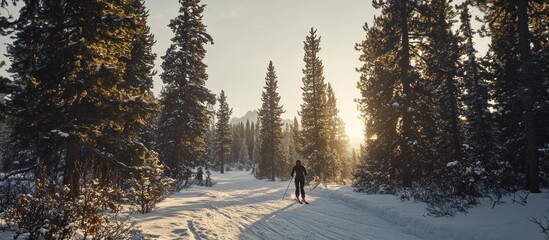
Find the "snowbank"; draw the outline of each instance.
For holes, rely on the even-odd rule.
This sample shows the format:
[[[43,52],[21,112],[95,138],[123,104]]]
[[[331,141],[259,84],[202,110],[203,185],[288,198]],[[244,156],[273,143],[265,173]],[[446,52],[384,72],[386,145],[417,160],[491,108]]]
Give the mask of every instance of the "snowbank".
[[[312,195],[340,200],[344,203],[353,205],[362,209],[399,227],[401,231],[426,239],[449,239],[462,240],[466,239],[477,240],[515,240],[519,239],[540,240],[546,239],[538,227],[527,218],[545,215],[549,215],[549,195],[547,191],[537,194],[530,194],[525,205],[514,203],[511,197],[506,197],[503,204],[496,205],[492,210],[492,202],[486,199],[478,206],[469,210],[469,214],[459,214],[453,217],[441,217],[437,218],[426,215],[426,204],[410,201],[402,201],[394,195],[370,195],[363,193],[353,192],[352,187],[331,186],[330,189],[320,189],[313,191]]]

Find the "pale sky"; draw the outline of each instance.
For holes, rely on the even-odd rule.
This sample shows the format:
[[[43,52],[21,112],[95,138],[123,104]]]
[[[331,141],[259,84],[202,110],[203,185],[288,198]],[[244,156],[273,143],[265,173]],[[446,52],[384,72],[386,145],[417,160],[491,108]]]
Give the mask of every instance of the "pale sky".
[[[359,53],[353,46],[364,39],[363,24],[367,21],[372,23],[374,10],[371,5],[371,1],[359,0],[275,0],[202,0],[206,5],[203,22],[207,27],[207,32],[214,38],[214,45],[206,46],[207,52],[205,60],[209,77],[207,87],[217,95],[223,89],[226,93],[229,105],[233,108],[233,117],[241,117],[249,110],[261,108],[261,94],[263,90],[268,62],[272,59],[278,79],[281,104],[286,112],[281,117],[291,119],[298,114],[302,100],[302,70],[304,66],[303,57],[303,43],[311,27],[317,28],[317,35],[321,36],[321,50],[319,55],[324,65],[324,77],[332,86],[336,94],[340,117],[345,121],[349,138],[363,138],[363,123],[354,100],[360,96],[356,86],[360,75],[354,69],[362,64],[358,61]],[[160,56],[164,55],[173,34],[166,24],[178,14],[179,4],[177,0],[149,0],[146,4],[150,11],[149,24],[157,42],[153,50]],[[154,92],[158,93],[161,88],[161,81],[157,75]],[[161,73],[159,57],[156,63],[157,69]]]

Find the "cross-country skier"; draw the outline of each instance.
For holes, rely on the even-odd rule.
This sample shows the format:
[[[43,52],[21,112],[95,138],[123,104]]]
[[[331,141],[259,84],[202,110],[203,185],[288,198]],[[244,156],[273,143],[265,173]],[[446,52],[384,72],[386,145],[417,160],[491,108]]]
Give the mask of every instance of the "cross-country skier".
[[[307,203],[305,200],[305,194],[304,187],[305,179],[305,175],[307,175],[307,171],[303,165],[302,166],[300,160],[296,160],[296,164],[293,168],[291,174],[292,178],[293,177],[295,172],[295,185],[296,189],[295,192],[296,200],[300,202],[299,198],[301,192],[301,197],[303,202]]]

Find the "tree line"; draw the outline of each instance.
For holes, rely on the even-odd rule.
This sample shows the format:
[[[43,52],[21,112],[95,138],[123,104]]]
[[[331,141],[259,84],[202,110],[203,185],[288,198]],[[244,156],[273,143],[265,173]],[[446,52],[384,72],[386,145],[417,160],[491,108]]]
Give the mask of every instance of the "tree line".
[[[549,96],[547,19],[549,18],[547,1],[502,1],[498,0],[466,1],[455,6],[448,0],[416,1],[388,1],[373,1],[373,6],[381,11],[371,26],[364,24],[365,40],[356,44],[356,49],[361,53],[360,60],[363,64],[358,70],[362,75],[358,87],[362,96],[358,102],[365,121],[365,134],[364,157],[356,175],[355,185],[359,191],[398,193],[428,202],[430,213],[437,215],[454,214],[478,203],[479,197],[494,197],[497,201],[503,194],[522,189],[535,193],[540,192],[540,186],[547,186],[549,169],[548,145],[549,141]],[[473,39],[475,35],[490,37],[491,41],[486,56],[477,57]],[[472,6],[484,14],[479,20],[483,25],[481,29],[473,29],[471,11]]]

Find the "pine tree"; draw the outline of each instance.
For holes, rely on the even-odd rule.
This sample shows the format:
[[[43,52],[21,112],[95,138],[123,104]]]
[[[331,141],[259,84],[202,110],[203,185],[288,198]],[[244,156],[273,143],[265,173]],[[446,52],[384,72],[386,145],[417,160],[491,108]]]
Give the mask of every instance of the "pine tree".
[[[41,111],[45,110],[43,106],[37,106],[38,102],[48,99],[42,93],[47,91],[46,82],[55,80],[39,76],[38,67],[44,69],[57,55],[51,55],[47,58],[38,58],[46,51],[54,47],[59,49],[64,47],[59,44],[55,45],[53,41],[40,38],[47,31],[41,23],[48,20],[52,25],[60,23],[55,22],[57,15],[47,15],[49,5],[39,10],[38,2],[25,4],[20,11],[19,24],[12,26],[16,32],[14,42],[8,46],[8,53],[12,63],[10,70],[14,75],[13,83],[22,87],[14,92],[10,104],[14,109],[10,124],[12,128],[9,145],[3,150],[5,155],[9,155],[10,160],[3,163],[4,170],[10,170],[32,166],[37,169],[38,165],[45,165],[36,162],[36,158],[47,159],[49,166],[59,166],[60,159],[53,159],[48,152],[62,151],[62,139],[54,138],[49,141],[56,149],[45,146],[47,142],[39,139],[50,138],[44,129],[49,128],[49,120],[53,116],[52,112],[61,112],[59,108],[50,109],[45,115]],[[39,49],[44,49],[44,52],[39,52]],[[42,120],[37,118],[42,115]],[[52,70],[51,64],[48,70]]]
[[[283,137],[282,130],[281,115],[284,111],[279,103],[280,101],[280,97],[277,91],[278,87],[278,81],[272,61],[270,61],[267,70],[264,90],[262,93],[262,107],[259,111],[259,122],[261,122],[260,134],[261,142],[259,146],[260,151],[259,174],[258,174],[260,178],[269,178],[272,182],[279,173],[278,169],[282,167],[282,143]]]
[[[318,54],[320,50],[320,37],[317,37],[315,29],[311,28],[309,34],[304,42],[304,47],[305,53],[304,57],[305,67],[302,71],[304,75],[302,79],[303,85],[302,89],[303,91],[302,97],[303,101],[300,112],[302,129],[300,133],[301,145],[302,146],[301,153],[309,166],[309,175],[318,177],[324,182],[331,180],[329,170],[327,169],[329,159],[333,157],[328,141],[329,137],[329,116],[326,109],[326,85],[324,81],[323,70],[323,66]]]
[[[200,0],[181,0],[180,15],[170,21],[169,26],[175,34],[163,60],[162,67],[164,71],[161,75],[162,80],[166,84],[161,94],[161,102],[164,107],[160,119],[158,131],[157,149],[160,153],[160,158],[169,171],[170,175],[180,182],[186,179],[190,176],[192,169],[204,161],[206,153],[205,139],[211,113],[207,110],[207,104],[215,103],[215,96],[205,86],[207,79],[206,66],[203,62],[206,51],[203,45],[214,42],[206,31],[206,27],[202,22],[202,15],[205,6],[200,4]]]
[[[261,123],[258,118],[258,120],[255,125],[255,128],[253,124],[252,125],[254,142],[254,146],[252,156],[252,173],[256,178],[260,178],[259,173],[259,164],[261,161],[260,148],[262,139],[261,139],[260,135]]]
[[[436,0],[429,3],[430,8],[426,9],[421,16],[424,23],[424,29],[422,29],[426,34],[426,44],[422,44],[422,57],[424,66],[421,67],[426,71],[422,74],[427,83],[427,92],[433,93],[421,95],[422,99],[428,99],[427,104],[433,106],[436,120],[437,150],[437,154],[443,157],[445,162],[440,162],[439,158],[427,164],[446,164],[447,162],[460,161],[463,159],[461,146],[462,136],[460,118],[458,84],[456,76],[458,61],[458,40],[452,31],[453,18],[457,15],[447,0]]]
[[[242,141],[240,145],[239,158],[240,159],[239,170],[243,170],[243,169],[247,171],[250,170],[249,166],[250,162],[250,158],[249,153],[245,139],[242,139]]]
[[[231,149],[231,161],[227,164],[231,167],[241,168],[243,167],[239,166],[241,162],[240,158],[241,154],[240,151],[243,147],[241,145],[244,139],[243,132],[244,131],[242,123],[237,123],[232,125],[231,130],[232,128],[232,135],[231,140],[232,138]]]
[[[140,150],[132,147],[138,130],[143,128],[153,111],[137,112],[155,104],[152,95],[146,96],[143,91],[137,90],[131,83],[125,84],[126,70],[131,61],[134,40],[143,33],[145,15],[139,13],[134,0],[124,0],[114,3],[99,1],[82,3],[77,1],[47,2],[30,1],[23,8],[17,31],[17,40],[9,47],[12,63],[11,71],[17,75],[15,81],[27,89],[14,94],[13,105],[20,110],[14,120],[13,145],[28,149],[23,157],[32,161],[19,164],[28,164],[40,158],[36,166],[41,169],[46,168],[47,175],[56,178],[57,173],[52,171],[64,164],[63,184],[70,187],[72,197],[77,196],[81,180],[99,176],[103,179],[113,179],[114,169],[129,169],[127,160],[132,159],[131,163],[141,167],[139,160],[144,156]],[[34,127],[28,128],[29,122]],[[116,159],[122,155],[126,158]]]
[[[155,73],[153,69],[156,55],[152,53],[152,47],[154,43],[154,36],[150,33],[150,29],[147,25],[147,21],[148,13],[144,6],[144,0],[133,0],[130,4],[126,6],[129,14],[135,14],[137,20],[135,25],[136,33],[131,46],[130,56],[126,64],[126,68],[123,76],[124,81],[120,83],[120,88],[127,92],[131,96],[129,100],[125,100],[121,106],[126,109],[119,118],[126,120],[120,133],[114,136],[106,135],[100,139],[101,145],[109,152],[114,152],[113,157],[128,166],[146,166],[156,169],[155,173],[163,175],[163,167],[156,159],[158,154],[154,153],[152,149],[152,126],[155,122],[159,112],[159,105],[152,92],[153,82],[152,78]],[[95,177],[100,179],[104,185],[111,184],[123,174],[131,173],[132,169],[130,172],[126,171],[117,171],[109,176],[101,176],[98,172]],[[101,168],[101,171],[112,171],[112,164],[102,162],[97,166]],[[137,174],[140,175],[146,174],[142,172]]]
[[[246,166],[247,169],[251,167],[254,160],[253,161],[254,143],[254,122],[251,122],[251,125],[249,120],[246,121],[246,126],[245,130],[246,134],[246,143],[248,151],[249,161]]]
[[[374,19],[374,25],[370,28],[366,23],[363,28],[366,33],[366,40],[356,44],[355,50],[362,52],[359,59],[365,64],[357,70],[362,74],[358,85],[361,95],[359,102],[359,108],[365,121],[365,142],[361,150],[361,156],[363,153],[365,158],[361,158],[361,168],[357,173],[356,187],[360,190],[377,192],[380,188],[390,192],[392,188],[382,187],[396,185],[398,175],[397,166],[398,157],[396,151],[398,144],[398,135],[397,124],[400,117],[400,104],[398,100],[399,78],[398,54],[395,50],[399,43],[398,33],[387,32],[390,28],[386,26],[395,26],[390,17],[387,13]]]
[[[542,149],[547,143],[547,126],[541,122],[547,119],[548,108],[544,102],[549,94],[542,89],[547,89],[548,77],[546,66],[548,61],[544,54],[547,50],[546,38],[547,24],[542,20],[547,18],[546,4],[535,1],[522,1],[510,2],[497,0],[489,1],[479,1],[480,9],[485,12],[485,22],[488,26],[487,33],[491,35],[492,40],[487,61],[493,76],[492,94],[496,104],[496,126],[498,138],[503,146],[501,152],[503,159],[511,165],[519,181],[525,181],[521,185],[532,192],[539,192],[539,154],[537,149]]]
[[[216,114],[217,120],[215,132],[216,153],[218,154],[219,158],[219,162],[220,172],[224,174],[226,164],[225,161],[231,149],[230,150],[232,140],[231,137],[231,127],[229,123],[231,114],[232,114],[232,109],[229,108],[224,91],[222,90],[218,99],[219,104],[219,108]]]
[[[359,87],[362,97],[359,102],[365,121],[365,157],[362,161],[357,183],[361,189],[369,191],[383,190],[391,192],[400,187],[412,187],[413,183],[424,182],[426,176],[441,166],[436,149],[442,146],[459,154],[459,122],[455,122],[459,115],[457,90],[453,84],[456,69],[457,57],[447,46],[456,49],[457,42],[449,29],[450,23],[447,15],[451,15],[451,9],[446,1],[435,2],[433,8],[430,2],[404,1],[374,1],[374,7],[381,9],[382,15],[375,18],[372,28],[365,24],[366,40],[356,45],[356,49],[362,53],[360,60],[365,63],[358,71],[362,73]],[[437,109],[437,104],[445,98],[453,98],[447,107]],[[448,138],[441,134],[449,125],[454,137]],[[447,63],[450,56],[454,60]],[[444,38],[451,42],[443,42]],[[445,116],[444,122],[440,116]],[[436,122],[443,121],[441,125]]]
[[[339,116],[339,111],[337,107],[337,102],[334,91],[330,84],[327,84],[327,101],[326,105],[327,111],[329,118],[329,144],[332,150],[332,158],[329,162],[328,167],[332,174],[331,179],[341,178],[345,178],[343,175],[343,169],[347,169],[346,170],[345,176],[350,176],[350,172],[348,162],[348,138],[345,132],[345,125],[343,121]]]
[[[465,144],[465,161],[456,165],[459,169],[460,175],[465,175],[460,177],[460,187],[468,196],[480,196],[482,185],[492,188],[498,188],[497,184],[491,182],[499,178],[490,174],[500,170],[505,166],[496,166],[498,161],[491,123],[493,122],[488,105],[489,101],[487,75],[475,55],[476,51],[474,47],[473,38],[475,32],[471,26],[471,16],[469,10],[469,4],[466,2],[458,6],[460,13],[460,20],[461,24],[459,29],[460,37],[460,55],[464,56],[460,68],[460,75],[462,75],[465,95],[463,96],[464,112],[466,119],[464,144]],[[470,171],[466,171],[467,168],[476,170]]]

